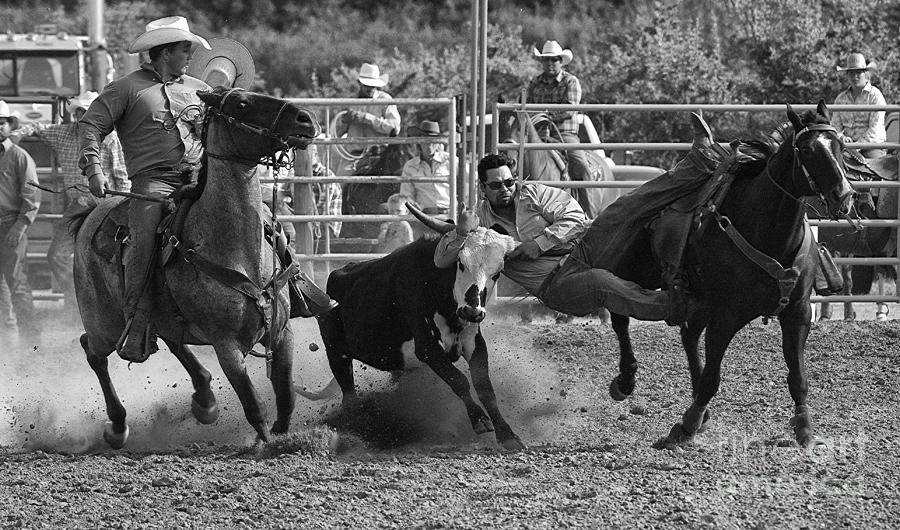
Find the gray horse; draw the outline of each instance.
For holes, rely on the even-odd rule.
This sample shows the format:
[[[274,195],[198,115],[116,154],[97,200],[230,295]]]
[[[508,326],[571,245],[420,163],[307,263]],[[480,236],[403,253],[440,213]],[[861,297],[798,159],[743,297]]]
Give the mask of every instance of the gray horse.
[[[157,332],[188,372],[193,383],[192,412],[201,423],[212,423],[218,418],[218,408],[210,384],[211,376],[187,345],[213,345],[222,370],[238,395],[247,419],[263,441],[271,439],[265,409],[245,368],[244,357],[258,343],[272,345],[267,361],[276,400],[277,416],[270,433],[286,433],[294,406],[292,383],[293,334],[288,323],[289,306],[288,289],[282,281],[273,281],[281,267],[273,262],[272,247],[264,241],[264,220],[259,183],[255,170],[260,158],[291,147],[304,149],[321,130],[313,114],[296,104],[277,98],[235,89],[220,88],[199,94],[205,104],[204,141],[207,160],[207,181],[203,193],[188,212],[176,253],[155,270],[153,320]],[[74,273],[77,299],[85,331],[80,340],[90,365],[100,381],[110,422],[105,425],[104,438],[112,448],[122,448],[129,434],[125,410],[110,379],[107,360],[124,328],[123,304],[122,257],[128,245],[121,245],[121,224],[113,221],[122,198],[107,199],[72,225],[76,231]]]

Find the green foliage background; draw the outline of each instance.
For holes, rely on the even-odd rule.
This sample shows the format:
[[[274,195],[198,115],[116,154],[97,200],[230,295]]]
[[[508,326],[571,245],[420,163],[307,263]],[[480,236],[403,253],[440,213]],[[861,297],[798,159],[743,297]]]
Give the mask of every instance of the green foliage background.
[[[900,99],[900,64],[896,45],[900,31],[900,3],[888,0],[619,0],[490,0],[488,97],[513,100],[538,69],[531,48],[553,38],[576,54],[569,69],[583,81],[585,103],[813,103],[821,99],[832,102],[844,80],[834,70],[841,55],[858,50],[880,65],[872,77],[890,103]],[[468,91],[471,0],[291,0],[190,0],[124,1],[106,0],[106,29],[111,49],[123,49],[151,18],[173,14],[188,16],[194,30],[203,35],[231,37],[249,46],[257,64],[257,89],[293,97],[350,96],[355,92],[355,73],[361,61],[377,62],[391,77],[390,92],[396,97],[443,97]],[[605,141],[666,141],[689,136],[687,120],[663,114],[592,115]],[[7,22],[6,30],[29,31],[35,24],[53,22],[73,33],[87,32],[83,0],[55,1],[27,0],[0,7],[0,19]],[[720,116],[706,115],[720,138],[748,136],[772,127],[782,116],[761,114]],[[426,116],[427,110],[413,110],[404,118],[407,124]]]

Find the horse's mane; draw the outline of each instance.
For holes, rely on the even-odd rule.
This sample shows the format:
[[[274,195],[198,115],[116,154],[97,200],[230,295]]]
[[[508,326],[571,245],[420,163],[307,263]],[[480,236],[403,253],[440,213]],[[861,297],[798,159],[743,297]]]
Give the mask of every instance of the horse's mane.
[[[769,158],[775,154],[784,142],[789,140],[795,132],[793,124],[789,122],[784,122],[776,127],[772,132],[758,139],[740,140],[732,143],[732,147],[738,150],[747,157],[740,162],[736,171],[737,176],[752,176],[762,172]],[[814,111],[805,111],[800,117],[800,121],[806,125],[817,124],[829,124],[828,119]]]

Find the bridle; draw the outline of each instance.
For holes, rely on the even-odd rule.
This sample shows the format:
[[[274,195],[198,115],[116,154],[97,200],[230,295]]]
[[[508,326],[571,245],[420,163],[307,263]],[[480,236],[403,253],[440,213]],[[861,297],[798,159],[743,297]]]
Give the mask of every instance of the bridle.
[[[821,131],[834,133],[837,137],[837,131],[833,126],[824,124],[812,124],[806,126],[802,129],[794,134],[791,147],[793,151],[791,166],[790,182],[795,182],[797,177],[798,167],[805,178],[806,184],[809,190],[824,203],[826,202],[824,195],[815,182],[812,176],[803,162],[797,144],[801,136],[810,133]],[[770,169],[773,157],[766,163],[765,172],[768,178],[776,188],[793,200],[808,209],[815,209],[800,197],[796,196],[790,192],[773,178]]]
[[[229,161],[251,163],[258,163],[260,159],[246,157],[222,155],[210,152],[206,146],[209,121],[214,117],[221,119],[231,127],[273,140],[277,144],[272,150],[272,154],[265,158],[271,159],[273,166],[282,167],[287,167],[292,163],[287,155],[291,148],[290,140],[296,137],[291,135],[283,135],[276,132],[284,115],[285,110],[290,106],[290,102],[285,101],[268,127],[260,126],[242,121],[224,112],[225,105],[229,97],[236,92],[244,92],[239,88],[231,88],[222,98],[217,107],[208,106],[204,114],[203,129],[201,140],[207,155],[213,158]],[[275,153],[279,151],[283,154],[276,160]]]

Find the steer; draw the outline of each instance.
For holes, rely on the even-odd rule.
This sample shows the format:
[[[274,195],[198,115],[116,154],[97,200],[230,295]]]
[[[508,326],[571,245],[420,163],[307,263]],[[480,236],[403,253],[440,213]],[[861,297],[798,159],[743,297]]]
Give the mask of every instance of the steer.
[[[506,449],[517,450],[525,447],[500,413],[489,374],[487,347],[479,325],[486,315],[485,302],[503,267],[505,255],[518,244],[510,236],[477,226],[477,219],[470,218],[458,226],[429,217],[414,207],[409,208],[428,227],[442,233],[454,230],[465,239],[454,266],[443,268],[436,267],[434,255],[439,239],[424,237],[396,250],[381,259],[349,264],[331,273],[327,283],[327,293],[340,304],[336,309],[319,317],[318,322],[331,370],[343,396],[343,405],[348,405],[356,396],[352,363],[354,359],[381,370],[390,371],[415,368],[424,364],[430,367],[464,403],[474,431],[478,434],[494,431],[498,442]],[[476,392],[487,413],[472,399],[468,379],[453,364],[461,355],[466,358]],[[313,397],[318,395],[297,390],[302,396]]]

